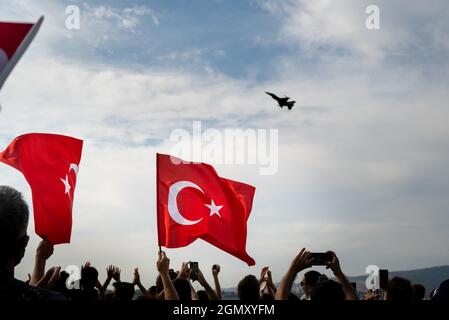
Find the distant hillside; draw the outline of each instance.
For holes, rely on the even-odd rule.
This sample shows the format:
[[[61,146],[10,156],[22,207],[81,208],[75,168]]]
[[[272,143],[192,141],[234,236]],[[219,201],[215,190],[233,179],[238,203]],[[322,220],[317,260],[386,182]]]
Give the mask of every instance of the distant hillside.
[[[430,291],[438,287],[441,282],[449,278],[449,266],[438,266],[436,267],[432,267],[421,269],[402,271],[389,271],[389,277],[390,279],[396,276],[402,277],[407,279],[414,283],[418,283],[424,285],[426,289],[426,297],[430,292]],[[357,291],[362,293],[367,291],[365,284],[368,275],[361,275],[359,276],[348,276],[349,281],[357,283]],[[223,289],[223,299],[236,299],[236,288]],[[297,280],[293,286],[292,291],[297,293],[301,291],[301,289]],[[280,284],[276,284],[277,287]]]
[[[397,276],[405,278],[409,280],[413,283],[418,283],[424,285],[426,289],[426,295],[430,294],[430,291],[438,287],[440,283],[444,280],[449,279],[449,266],[439,266],[435,267],[432,267],[421,269],[402,271],[389,271],[389,277],[390,279]],[[366,290],[365,282],[367,278],[367,275],[362,275],[360,276],[348,277],[351,282],[356,282],[358,291],[365,292]]]

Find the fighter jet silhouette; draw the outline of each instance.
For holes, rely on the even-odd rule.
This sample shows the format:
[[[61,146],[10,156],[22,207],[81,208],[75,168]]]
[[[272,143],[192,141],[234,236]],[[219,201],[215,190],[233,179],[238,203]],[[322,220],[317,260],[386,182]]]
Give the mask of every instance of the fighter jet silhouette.
[[[264,92],[269,95],[273,98],[273,99],[277,101],[279,105],[279,107],[283,108],[285,106],[290,110],[292,109],[296,101],[287,101],[291,98],[285,96],[284,98],[280,98],[275,95],[275,94],[267,92]]]

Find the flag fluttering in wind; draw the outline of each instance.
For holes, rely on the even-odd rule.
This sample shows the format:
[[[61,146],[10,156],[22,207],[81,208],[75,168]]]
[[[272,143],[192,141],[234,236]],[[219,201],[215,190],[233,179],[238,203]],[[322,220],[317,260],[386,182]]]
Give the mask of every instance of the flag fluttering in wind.
[[[36,24],[24,23],[0,22],[0,89],[1,89],[9,75],[32,41],[37,33],[44,19],[42,16]]]
[[[14,139],[6,149],[0,153],[0,161],[21,171],[31,188],[36,233],[44,239],[52,244],[69,243],[71,238],[72,220],[72,211],[75,187],[81,158],[83,141],[66,136],[51,134],[32,133],[20,136]]]
[[[202,239],[232,255],[244,261],[250,266],[255,264],[255,260],[246,253],[247,221],[251,211],[255,188],[249,185],[219,177],[214,168],[208,164],[200,163],[183,163],[180,159],[167,155],[157,154],[157,200],[158,234],[159,245],[169,248],[175,248],[187,246],[198,238]]]

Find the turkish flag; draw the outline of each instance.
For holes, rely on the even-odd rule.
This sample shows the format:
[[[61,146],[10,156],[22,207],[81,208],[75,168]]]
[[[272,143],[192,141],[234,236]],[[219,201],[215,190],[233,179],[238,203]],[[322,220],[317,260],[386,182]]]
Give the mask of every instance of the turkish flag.
[[[200,238],[246,262],[250,266],[256,263],[246,252],[247,222],[251,211],[255,188],[249,185],[219,177],[214,168],[208,164],[200,163],[185,163],[180,159],[167,155],[157,154],[157,208],[159,245],[169,248],[175,248],[187,246],[198,238]]]
[[[44,239],[52,244],[69,243],[71,235],[73,199],[81,156],[83,141],[70,137],[52,134],[31,133],[17,137],[11,143],[0,155],[0,161],[21,171],[31,188],[36,233]]]
[[[42,16],[36,24],[24,23],[0,22],[0,88],[1,88],[15,65],[26,50],[38,31],[43,21],[43,17]]]

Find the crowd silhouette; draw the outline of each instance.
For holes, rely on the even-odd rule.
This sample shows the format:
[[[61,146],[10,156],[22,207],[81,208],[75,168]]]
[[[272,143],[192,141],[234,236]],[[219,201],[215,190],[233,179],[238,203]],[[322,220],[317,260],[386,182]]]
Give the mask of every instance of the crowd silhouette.
[[[18,280],[14,276],[14,270],[23,258],[29,239],[27,232],[29,213],[28,206],[20,193],[11,187],[0,186],[0,300],[109,300],[120,301],[141,300],[174,300],[189,301],[194,300],[205,301],[222,299],[222,292],[219,279],[221,268],[217,265],[212,266],[213,288],[208,282],[202,271],[193,267],[189,262],[183,263],[177,271],[171,268],[170,260],[164,252],[159,252],[156,267],[159,274],[154,285],[148,288],[142,284],[138,268],[134,269],[133,282],[122,281],[120,268],[110,265],[106,270],[106,280],[101,284],[98,270],[88,262],[83,265],[78,288],[68,288],[69,274],[58,267],[53,267],[46,270],[46,263],[53,253],[53,246],[45,241],[41,241],[37,248],[34,268],[27,281]],[[237,295],[240,300],[251,303],[285,300],[295,301],[306,300],[329,302],[348,300],[386,300],[408,302],[425,300],[425,287],[419,284],[412,284],[409,280],[398,277],[392,278],[384,291],[370,290],[362,297],[358,296],[356,291],[342,271],[338,257],[334,252],[328,251],[332,259],[327,264],[327,268],[331,270],[335,278],[331,279],[315,270],[307,271],[300,280],[303,293],[301,297],[292,293],[292,288],[298,273],[311,267],[313,259],[307,249],[302,249],[292,262],[277,287],[273,281],[270,269],[266,267],[262,268],[259,279],[253,275],[247,275],[237,285]],[[449,301],[449,280],[445,280],[439,287],[430,293],[430,299],[440,301]],[[202,290],[195,290],[191,281],[197,281],[201,286]],[[107,289],[112,284],[112,290]]]

